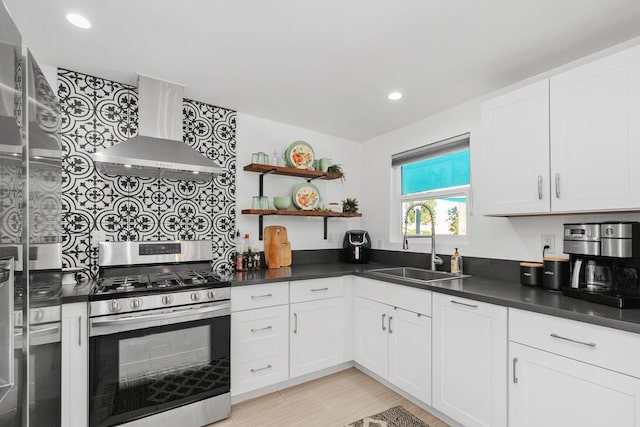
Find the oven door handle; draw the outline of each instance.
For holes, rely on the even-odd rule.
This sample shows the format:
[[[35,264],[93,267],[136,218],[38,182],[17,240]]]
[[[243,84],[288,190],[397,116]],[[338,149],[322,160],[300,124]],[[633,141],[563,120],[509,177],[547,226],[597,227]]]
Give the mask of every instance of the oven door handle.
[[[179,323],[218,317],[230,314],[230,302],[224,301],[203,306],[199,306],[195,308],[191,306],[177,308],[171,311],[157,314],[151,314],[111,316],[104,316],[90,319],[90,336],[106,335],[120,332],[146,328],[150,327],[167,325],[169,323]]]

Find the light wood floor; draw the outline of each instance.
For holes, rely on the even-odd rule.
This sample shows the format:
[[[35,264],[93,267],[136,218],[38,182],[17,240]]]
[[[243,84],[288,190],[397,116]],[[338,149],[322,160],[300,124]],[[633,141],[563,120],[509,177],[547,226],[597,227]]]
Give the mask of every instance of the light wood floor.
[[[244,426],[263,427],[272,426],[287,427],[291,426],[318,427],[341,427],[364,417],[376,414],[394,406],[400,405],[433,427],[445,427],[447,424],[356,369],[350,369],[260,397],[233,405],[230,418],[210,425],[209,427],[237,427]]]

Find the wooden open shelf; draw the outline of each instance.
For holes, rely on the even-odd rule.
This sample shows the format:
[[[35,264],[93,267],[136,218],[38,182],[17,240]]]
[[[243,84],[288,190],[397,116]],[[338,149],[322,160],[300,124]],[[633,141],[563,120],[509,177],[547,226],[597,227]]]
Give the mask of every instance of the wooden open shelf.
[[[241,211],[242,214],[257,215],[273,215],[296,216],[323,217],[344,217],[348,218],[357,217],[362,217],[362,213],[350,214],[352,213],[330,212],[307,211],[303,210],[280,210],[270,209],[266,210],[252,209],[245,209]]]
[[[244,171],[255,172],[265,174],[269,174],[289,176],[302,177],[311,180],[315,179],[332,180],[342,178],[342,174],[335,175],[331,175],[324,172],[312,170],[294,168],[262,164],[252,163],[244,166]]]
[[[264,164],[252,163],[243,167],[244,171],[259,173],[259,196],[262,197],[264,193],[264,176],[270,174],[305,178],[309,182],[316,179],[331,180],[342,178],[343,174],[332,175],[319,171],[278,166]],[[258,232],[259,240],[263,240],[263,217],[269,215],[308,217],[319,217],[323,218],[324,226],[324,239],[327,240],[327,227],[328,218],[347,218],[362,217],[361,213],[354,214],[338,212],[325,212],[298,210],[282,210],[268,209],[264,210],[256,209],[243,209],[240,213],[248,215],[257,215],[259,220],[258,223]]]

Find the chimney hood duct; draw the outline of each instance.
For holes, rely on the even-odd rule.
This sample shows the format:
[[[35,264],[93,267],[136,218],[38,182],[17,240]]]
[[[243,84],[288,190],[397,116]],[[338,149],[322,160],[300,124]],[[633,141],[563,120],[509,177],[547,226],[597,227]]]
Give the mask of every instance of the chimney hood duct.
[[[135,137],[94,153],[92,157],[99,171],[109,175],[121,175],[196,181],[206,181],[222,173],[222,168],[205,156],[184,143],[182,136],[183,116],[182,107],[184,86],[138,74],[139,135]]]

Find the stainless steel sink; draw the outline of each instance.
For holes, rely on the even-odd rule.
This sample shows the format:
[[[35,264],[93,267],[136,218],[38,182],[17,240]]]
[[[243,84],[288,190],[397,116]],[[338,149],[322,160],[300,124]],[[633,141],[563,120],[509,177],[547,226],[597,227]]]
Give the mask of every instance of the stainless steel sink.
[[[401,278],[413,281],[428,283],[442,281],[454,280],[471,276],[467,275],[459,275],[446,272],[415,268],[407,267],[394,267],[392,268],[386,268],[368,271],[368,273],[381,276]]]

